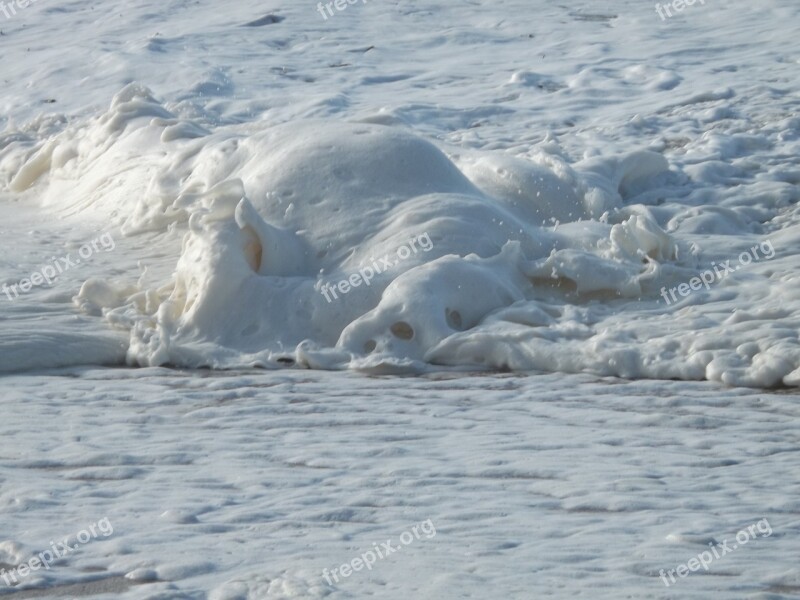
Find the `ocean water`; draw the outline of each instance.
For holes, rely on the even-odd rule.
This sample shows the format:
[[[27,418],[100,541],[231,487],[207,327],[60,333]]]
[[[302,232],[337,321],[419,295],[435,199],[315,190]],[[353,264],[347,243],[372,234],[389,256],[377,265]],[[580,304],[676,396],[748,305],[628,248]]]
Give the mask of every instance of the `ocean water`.
[[[17,597],[240,598],[412,596],[437,598],[620,597],[795,597],[800,586],[790,553],[797,550],[795,392],[800,382],[800,8],[789,0],[697,2],[680,10],[646,2],[353,2],[160,2],[91,4],[54,0],[17,4],[6,14],[0,6],[0,73],[0,372],[9,396],[0,462],[0,568],[16,569],[39,547],[108,517],[116,532],[9,587]],[[767,519],[774,531],[701,573],[664,585],[660,571],[687,561],[722,536]],[[437,533],[337,582],[321,574],[430,519]]]

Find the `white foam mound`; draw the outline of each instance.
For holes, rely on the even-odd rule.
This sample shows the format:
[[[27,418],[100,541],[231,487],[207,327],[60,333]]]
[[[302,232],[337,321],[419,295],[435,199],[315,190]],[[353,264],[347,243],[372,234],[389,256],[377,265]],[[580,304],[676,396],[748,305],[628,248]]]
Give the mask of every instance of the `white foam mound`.
[[[178,116],[140,87],[130,86],[117,95],[109,111],[88,125],[73,127],[41,143],[6,153],[1,166],[10,173],[10,188],[18,193],[34,187],[45,205],[79,214],[88,211],[116,220],[128,235],[185,228],[185,236],[172,281],[165,287],[141,289],[122,298],[94,280],[76,298],[80,306],[102,307],[111,324],[130,331],[129,362],[137,365],[233,366],[297,364],[320,368],[357,368],[388,372],[438,365],[595,372],[622,376],[720,380],[736,385],[800,384],[800,348],[797,343],[800,303],[790,280],[780,280],[779,259],[749,268],[746,277],[725,282],[668,307],[659,291],[694,277],[699,261],[688,237],[666,232],[664,222],[674,215],[635,202],[669,178],[668,163],[658,153],[642,152],[572,165],[564,157],[541,150],[526,159],[496,153],[460,152],[452,159],[441,149],[406,130],[369,123],[303,121],[274,126],[255,124],[210,128]],[[776,314],[795,325],[781,328],[764,323]],[[764,242],[755,234],[745,242]]]

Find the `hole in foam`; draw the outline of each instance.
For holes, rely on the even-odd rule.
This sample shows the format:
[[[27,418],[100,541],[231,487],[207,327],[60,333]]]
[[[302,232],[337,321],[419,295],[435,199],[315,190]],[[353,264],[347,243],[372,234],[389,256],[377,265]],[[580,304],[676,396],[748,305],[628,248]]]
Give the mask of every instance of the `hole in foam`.
[[[246,239],[243,250],[246,260],[255,273],[259,273],[262,261],[263,247],[257,234],[251,226],[247,226],[243,229]]]
[[[445,311],[446,321],[448,325],[453,329],[458,330],[463,330],[463,321],[459,311],[453,309],[447,308]]]
[[[393,324],[390,329],[391,333],[399,339],[408,340],[412,339],[414,336],[414,331],[412,327],[407,323],[403,321],[400,321]]]

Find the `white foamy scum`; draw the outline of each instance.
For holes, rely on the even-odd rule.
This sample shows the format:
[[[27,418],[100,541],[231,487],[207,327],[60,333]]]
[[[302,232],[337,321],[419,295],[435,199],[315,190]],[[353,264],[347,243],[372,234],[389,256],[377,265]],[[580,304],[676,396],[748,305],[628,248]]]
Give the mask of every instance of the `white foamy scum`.
[[[5,0],[0,6],[0,398],[0,598],[86,598],[92,600],[259,600],[621,598],[790,600],[800,592],[800,480],[797,467],[800,369],[800,6],[796,0],[706,0],[662,18],[651,2],[370,0],[321,16],[314,0],[86,2]],[[105,518],[115,529],[34,570],[33,557]],[[437,530],[357,571],[352,560],[430,520]],[[769,522],[736,550],[692,571],[692,560],[750,527]]]
[[[709,379],[746,387],[800,384],[800,297],[797,293],[798,220],[786,197],[769,194],[769,181],[761,197],[711,201],[697,207],[696,197],[719,189],[720,155],[770,144],[768,136],[717,136],[714,155],[683,169],[672,168],[662,154],[647,150],[571,162],[545,141],[522,157],[432,143],[405,127],[369,121],[298,120],[278,125],[254,122],[208,129],[157,101],[147,88],[131,84],[115,96],[108,112],[41,140],[9,143],[3,159],[11,191],[29,199],[35,196],[55,214],[98,215],[129,237],[149,233],[184,235],[172,279],[150,286],[95,277],[82,286],[75,303],[86,311],[104,315],[110,327],[131,332],[126,357],[128,364],[226,368],[293,364],[314,368],[353,368],[381,372],[418,371],[442,365],[496,369],[586,372],[630,378]],[[689,198],[675,197],[691,175],[694,187]],[[708,268],[712,274],[702,287],[693,279]],[[717,266],[732,261],[733,276]],[[792,200],[797,186],[786,186]]]

